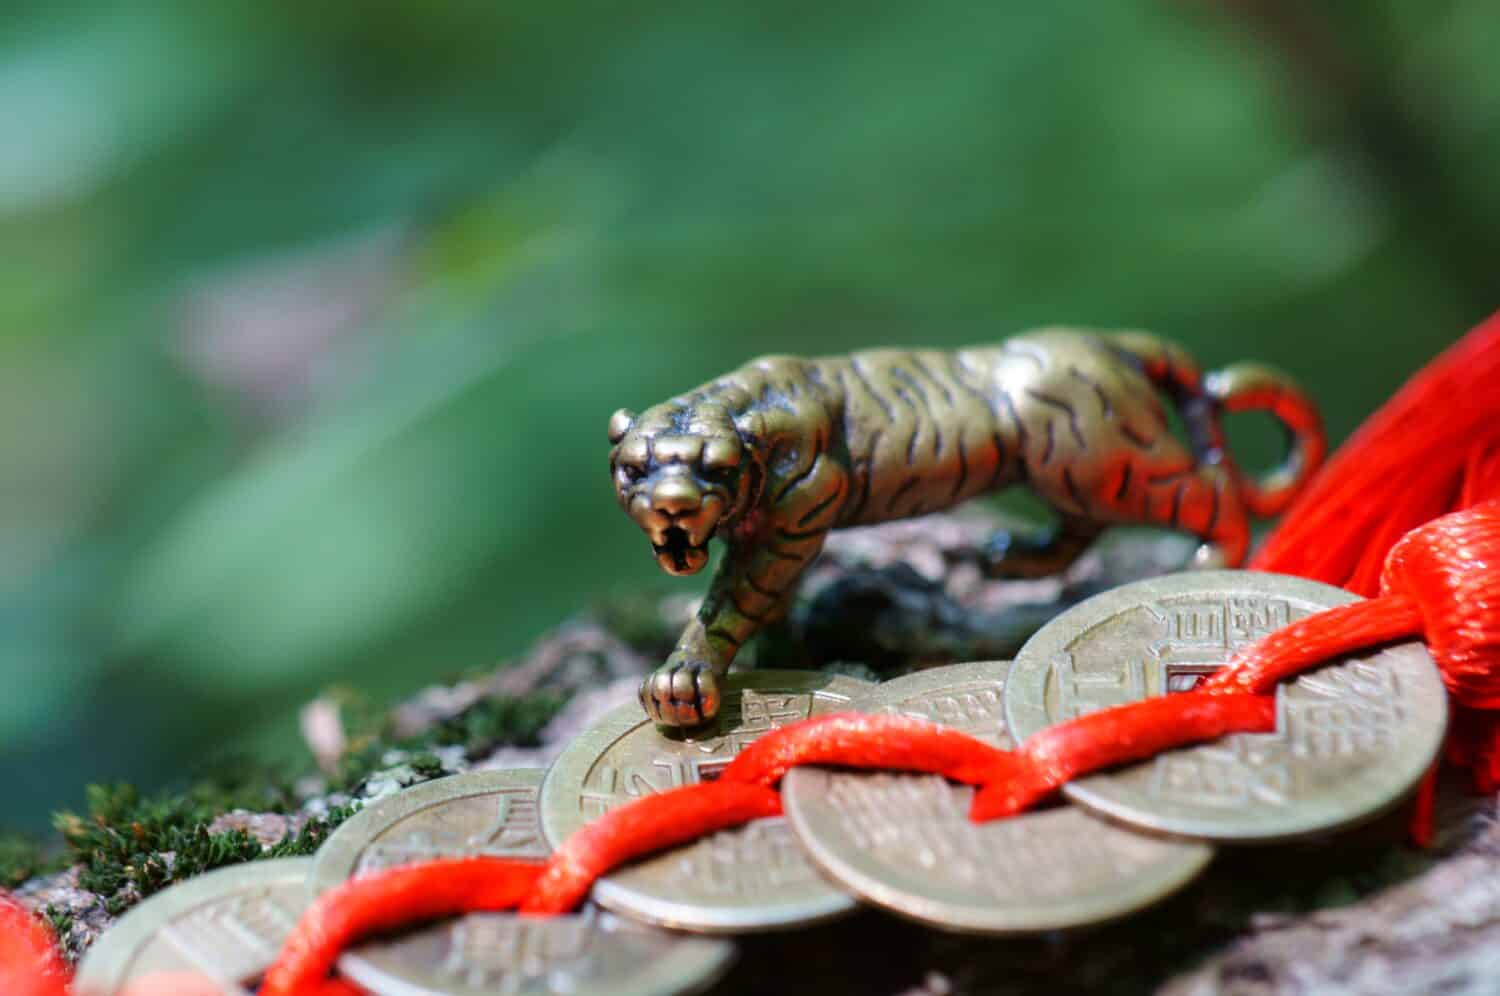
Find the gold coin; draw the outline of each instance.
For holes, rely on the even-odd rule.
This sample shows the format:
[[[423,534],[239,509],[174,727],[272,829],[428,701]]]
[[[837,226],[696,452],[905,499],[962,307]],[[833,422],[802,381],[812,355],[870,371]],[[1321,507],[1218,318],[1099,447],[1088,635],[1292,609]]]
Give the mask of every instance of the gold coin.
[[[544,859],[551,851],[541,834],[538,810],[538,795],[544,772],[543,768],[467,772],[430,781],[385,797],[352,816],[326,840],[316,855],[309,886],[318,894],[355,875],[431,858],[487,855],[499,857]]]
[[[1446,694],[1433,660],[1418,641],[1343,657],[1282,684],[1276,690],[1277,727],[1274,733],[1233,735],[1208,744],[1171,751],[1137,765],[1080,779],[1064,788],[1068,798],[1111,819],[1155,832],[1195,839],[1247,843],[1283,840],[1335,830],[1376,816],[1407,796],[1438,755],[1446,727]],[[1359,600],[1347,591],[1299,578],[1249,571],[1204,571],[1150,579],[1122,586],[1078,604],[1044,626],[1021,648],[1006,695],[1006,716],[1016,737],[1024,738],[1043,728],[1101,708],[1187,688],[1222,665],[1237,649],[1306,615]]]
[[[111,928],[88,950],[79,967],[74,987],[80,992],[111,994],[131,982],[153,973],[192,971],[206,975],[230,993],[243,993],[271,965],[290,931],[311,901],[306,885],[312,858],[290,858],[253,862],[212,871],[182,882],[145,900]]]
[[[1161,840],[1112,826],[1071,805],[982,824],[971,823],[967,814],[974,790],[931,775],[844,772],[798,767],[783,779],[782,798],[788,819],[807,852],[825,873],[864,899],[900,915],[947,930],[996,934],[1036,932],[1098,922],[1127,914],[1167,896],[1193,879],[1209,862],[1214,851],[1206,845]],[[1003,661],[959,664],[920,672],[880,684],[852,704],[861,711],[905,714],[940,722],[1005,749],[1012,745],[1002,716],[1005,687],[1012,664]]]
[[[714,726],[704,731],[660,731],[634,703],[613,711],[569,746],[549,771],[541,795],[542,825],[547,839],[555,845],[602,813],[636,798],[715,777],[745,745],[768,730],[811,716],[847,709],[853,696],[872,686],[848,677],[802,671],[757,671],[730,676]],[[740,932],[781,928],[827,919],[851,911],[855,901],[822,878],[805,857],[783,818],[774,818],[721,832],[632,864],[599,880],[591,894],[599,904],[630,917],[674,928],[707,932]]]

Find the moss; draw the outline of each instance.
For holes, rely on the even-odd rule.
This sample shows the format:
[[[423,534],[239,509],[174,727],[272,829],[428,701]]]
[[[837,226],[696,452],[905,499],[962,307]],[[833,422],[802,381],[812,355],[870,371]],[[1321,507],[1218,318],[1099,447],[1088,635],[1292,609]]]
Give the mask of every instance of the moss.
[[[408,763],[415,773],[423,779],[431,779],[441,776],[445,770],[442,762],[436,755],[429,752],[421,752],[409,758]]]
[[[41,843],[31,838],[17,834],[2,834],[0,838],[0,888],[11,889],[35,876],[58,870],[64,866],[59,856],[49,855]]]
[[[74,917],[72,913],[53,904],[48,904],[43,911],[43,915],[51,928],[55,937],[63,938],[68,936],[74,922]]]
[[[548,692],[513,698],[496,698],[482,700],[458,716],[439,725],[427,735],[426,740],[432,746],[463,746],[468,754],[473,755],[489,750],[502,743],[526,746],[538,745],[540,732],[566,703],[566,697]]]
[[[87,790],[88,814],[62,813],[54,822],[81,867],[80,886],[102,896],[111,912],[116,914],[136,900],[152,894],[178,878],[250,858],[259,853],[260,845],[245,833],[209,834],[206,826],[216,814],[189,795],[142,798],[133,785],[91,785]]]
[[[309,820],[296,835],[289,836],[269,849],[264,856],[268,858],[300,857],[313,855],[333,831],[360,809],[356,804],[334,808],[324,818]]]
[[[433,778],[443,775],[446,769],[431,750],[441,747],[461,747],[469,758],[481,756],[502,744],[532,746],[539,743],[539,733],[568,700],[564,696],[549,692],[517,697],[484,699],[457,715],[414,737],[398,738],[382,734],[367,734],[351,740],[350,748],[340,762],[339,773],[329,781],[330,792],[354,793],[371,774],[392,766],[391,756],[398,756],[422,778]]]
[[[93,785],[87,789],[88,814],[60,813],[54,823],[64,839],[70,859],[80,865],[79,886],[101,896],[110,914],[119,914],[135,903],[177,882],[211,870],[256,859],[311,853],[353,809],[337,809],[326,818],[310,821],[297,835],[269,848],[241,829],[210,833],[210,822],[227,809],[245,807],[225,803],[244,801],[238,795],[202,785],[185,794],[144,797],[131,784]]]
[[[310,758],[299,768],[271,767],[253,758],[242,755],[229,755],[214,760],[204,767],[197,778],[187,789],[185,795],[201,812],[211,814],[209,818],[235,809],[283,813],[295,811],[301,803],[293,787],[297,779],[313,772],[313,765]]]
[[[205,774],[182,791],[145,796],[130,784],[89,785],[83,814],[63,811],[53,819],[64,845],[52,861],[40,845],[20,837],[0,837],[0,887],[12,887],[38,874],[72,865],[79,866],[79,886],[98,895],[109,913],[117,915],[147,897],[176,883],[213,869],[260,859],[311,855],[358,806],[344,806],[309,821],[296,833],[267,848],[243,830],[209,832],[213,819],[232,810],[292,813],[304,802],[293,787],[298,779],[313,772],[310,758],[302,770],[273,769],[246,757],[231,757],[215,761]],[[329,793],[352,793],[372,774],[391,765],[393,751],[421,780],[441,776],[447,770],[436,748],[460,747],[470,756],[478,756],[501,744],[536,745],[541,730],[567,700],[554,693],[485,700],[414,738],[394,738],[385,731],[385,719],[351,692],[346,694],[353,745],[326,789]],[[59,908],[48,911],[59,936],[66,936],[73,916]]]

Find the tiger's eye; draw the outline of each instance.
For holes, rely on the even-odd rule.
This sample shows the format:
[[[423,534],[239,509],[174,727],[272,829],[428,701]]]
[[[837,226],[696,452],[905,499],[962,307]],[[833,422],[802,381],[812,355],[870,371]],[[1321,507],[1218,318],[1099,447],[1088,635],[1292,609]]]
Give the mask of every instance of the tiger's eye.
[[[708,440],[703,453],[703,465],[706,470],[720,470],[729,469],[739,465],[741,457],[741,448],[736,441],[720,438]]]
[[[629,465],[640,467],[645,467],[650,457],[647,440],[637,437],[622,444],[618,457],[619,462],[622,466]]]

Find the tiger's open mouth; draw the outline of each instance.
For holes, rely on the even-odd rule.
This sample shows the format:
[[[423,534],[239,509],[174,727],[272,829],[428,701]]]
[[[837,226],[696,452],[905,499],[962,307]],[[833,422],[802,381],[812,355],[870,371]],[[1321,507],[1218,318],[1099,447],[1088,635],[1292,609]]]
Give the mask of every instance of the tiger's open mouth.
[[[702,569],[708,561],[707,538],[702,542],[695,544],[687,531],[680,527],[674,526],[664,530],[661,543],[652,543],[656,561],[667,572],[676,575],[691,575]]]

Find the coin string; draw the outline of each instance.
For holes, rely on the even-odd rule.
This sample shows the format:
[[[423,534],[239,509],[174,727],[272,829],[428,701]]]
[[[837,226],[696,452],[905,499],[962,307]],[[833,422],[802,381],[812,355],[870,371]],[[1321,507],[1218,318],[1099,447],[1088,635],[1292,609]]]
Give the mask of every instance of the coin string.
[[[979,786],[971,817],[992,818],[1022,810],[1079,774],[1230,732],[1263,732],[1275,727],[1269,690],[1279,681],[1341,652],[1405,636],[1424,636],[1454,697],[1475,704],[1493,700],[1500,642],[1500,502],[1491,502],[1441,518],[1408,534],[1389,554],[1380,598],[1307,616],[1246,648],[1199,690],[1146,700],[1095,712],[1037,733],[1014,751],[1003,751],[949,728],[905,715],[834,713],[771,730],[746,747],[718,779],[648,796],[611,811],[569,838],[546,863],[482,857],[439,860],[358,877],[319,898],[297,924],[261,988],[262,996],[344,996],[356,990],[329,976],[340,951],[358,937],[435,917],[519,908],[530,913],[561,913],[576,907],[597,877],[635,857],[781,811],[774,784],[795,764],[822,764],[928,773]],[[42,981],[28,991],[51,994]]]
[[[1414,529],[1389,553],[1381,597],[1311,615],[1249,646],[1200,690],[1146,700],[1095,712],[1037,733],[1014,751],[1002,751],[962,733],[906,715],[834,713],[768,731],[745,748],[717,779],[645,797],[611,811],[569,838],[545,865],[485,858],[412,866],[354,879],[319,899],[298,924],[261,989],[262,996],[325,996],[339,990],[326,988],[339,950],[364,933],[442,914],[516,908],[538,914],[567,912],[583,900],[595,878],[635,857],[780,811],[779,798],[771,786],[796,764],[820,764],[928,773],[979,786],[970,818],[994,818],[1023,810],[1080,774],[1231,732],[1264,732],[1274,728],[1274,698],[1268,693],[1277,682],[1342,652],[1407,636],[1424,636],[1455,698],[1492,687],[1480,678],[1500,667],[1500,534],[1500,502],[1489,502]],[[477,888],[473,877],[483,873],[492,888]]]
[[[1464,405],[1449,430],[1424,439],[1407,431],[1397,474],[1420,464],[1416,453],[1464,446],[1458,493],[1460,503],[1478,503],[1401,535],[1400,516],[1428,516],[1431,509],[1408,498],[1397,499],[1399,513],[1362,534],[1365,550],[1394,543],[1384,561],[1377,599],[1312,615],[1249,646],[1198,690],[1103,710],[1041,732],[1007,753],[959,733],[907,717],[834,714],[775,729],[747,748],[745,764],[727,768],[718,780],[643,798],[610,812],[563,843],[546,864],[494,858],[442,859],[356,878],[320,898],[293,930],[261,990],[262,996],[343,996],[357,990],[330,976],[338,952],[358,936],[444,915],[520,908],[537,913],[562,912],[581,901],[595,877],[633,857],[781,810],[772,784],[794,764],[819,763],[937,773],[979,785],[971,818],[1020,811],[1076,775],[1229,732],[1267,730],[1269,691],[1280,680],[1341,652],[1406,636],[1423,636],[1456,703],[1476,710],[1500,707],[1500,500],[1500,464],[1491,417],[1474,415],[1486,402]],[[1397,410],[1435,420],[1441,394],[1453,395],[1455,354],[1473,370],[1500,365],[1499,314],[1417,377],[1351,441],[1359,452],[1373,449],[1371,428]],[[7,991],[49,996],[66,991],[47,952],[30,951],[23,940],[17,950],[0,946],[0,981],[16,981]],[[1482,779],[1500,776],[1495,748],[1498,725],[1485,717],[1464,747]],[[1342,491],[1333,496],[1348,499],[1351,461],[1341,452]],[[1366,576],[1365,560],[1348,569]],[[0,894],[0,911],[12,908]]]

